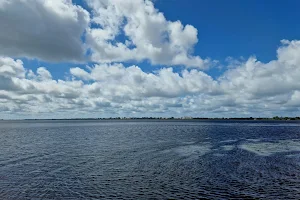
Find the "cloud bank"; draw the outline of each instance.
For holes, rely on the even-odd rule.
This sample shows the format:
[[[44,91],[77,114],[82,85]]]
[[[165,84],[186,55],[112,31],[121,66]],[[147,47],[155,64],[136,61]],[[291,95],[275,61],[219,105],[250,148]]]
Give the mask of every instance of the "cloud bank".
[[[252,57],[244,62],[240,62],[216,79],[203,72],[196,69],[189,70],[185,69],[179,72],[174,72],[172,68],[162,68],[154,72],[147,73],[135,65],[126,67],[122,64],[97,64],[83,68],[70,68],[69,74],[65,80],[54,80],[50,72],[43,66],[34,71],[25,69],[21,60],[4,57],[0,58],[0,99],[2,113],[53,113],[62,112],[95,113],[101,115],[108,113],[123,116],[129,113],[133,116],[154,115],[160,114],[180,116],[187,114],[197,116],[231,115],[236,114],[248,116],[263,110],[267,114],[282,112],[299,111],[300,93],[300,85],[298,80],[300,76],[300,61],[297,57],[300,53],[300,41],[283,41],[282,46],[277,50],[278,58],[267,63],[263,63]]]
[[[14,1],[0,0],[0,22],[1,26],[0,41],[0,118],[31,118],[92,117],[127,116],[198,116],[205,117],[248,116],[271,116],[279,114],[295,115],[299,114],[300,90],[300,40],[282,40],[277,52],[277,59],[264,63],[251,56],[245,61],[232,59],[224,73],[214,78],[202,70],[212,65],[213,61],[193,54],[193,50],[198,41],[196,28],[191,25],[184,25],[179,21],[170,21],[154,7],[153,2],[146,0],[130,0],[126,1],[116,0],[86,1],[86,9],[67,0],[43,0],[39,1],[27,0],[18,0]],[[34,71],[29,67],[24,67],[24,59],[34,59],[51,62],[74,62],[87,63],[86,67],[70,67],[64,79],[56,79],[51,73],[52,69],[46,66],[40,66]],[[147,65],[163,65],[155,71],[146,72],[139,66],[141,61],[149,61]],[[175,69],[178,65],[185,67],[180,70]],[[87,64],[91,61],[95,64]]]

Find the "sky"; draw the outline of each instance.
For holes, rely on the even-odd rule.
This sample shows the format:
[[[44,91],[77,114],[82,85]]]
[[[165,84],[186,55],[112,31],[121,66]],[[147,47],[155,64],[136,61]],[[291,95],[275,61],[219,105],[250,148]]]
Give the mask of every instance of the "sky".
[[[232,0],[228,1],[218,0],[152,0],[38,0],[0,0],[0,119],[46,118],[128,117],[253,117],[300,116],[300,28],[298,24],[300,17],[298,10],[300,2],[295,0],[285,2],[266,0]]]

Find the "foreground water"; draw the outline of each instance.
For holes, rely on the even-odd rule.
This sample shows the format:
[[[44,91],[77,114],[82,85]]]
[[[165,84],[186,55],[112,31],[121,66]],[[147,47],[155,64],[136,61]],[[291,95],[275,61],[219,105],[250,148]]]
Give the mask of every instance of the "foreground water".
[[[232,121],[228,122],[192,121],[1,121],[0,126],[0,199],[102,199],[206,199],[300,199],[300,123],[274,122],[259,122],[255,121],[245,122]]]

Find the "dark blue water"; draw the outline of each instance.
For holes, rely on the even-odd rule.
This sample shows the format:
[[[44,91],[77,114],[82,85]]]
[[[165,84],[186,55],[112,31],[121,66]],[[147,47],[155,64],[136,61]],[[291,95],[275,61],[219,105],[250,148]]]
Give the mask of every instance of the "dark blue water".
[[[249,122],[183,121],[1,121],[0,126],[0,199],[102,199],[250,199],[300,199],[300,124],[296,122],[292,123],[282,122],[261,122],[253,121]]]

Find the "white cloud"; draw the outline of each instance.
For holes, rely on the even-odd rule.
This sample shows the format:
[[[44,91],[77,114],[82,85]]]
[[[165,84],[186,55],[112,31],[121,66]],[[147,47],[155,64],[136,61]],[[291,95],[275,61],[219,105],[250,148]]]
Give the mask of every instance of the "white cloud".
[[[277,50],[277,60],[273,60],[267,63],[263,63],[252,57],[247,60],[246,62],[242,63],[237,67],[227,71],[220,79],[221,83],[221,87],[223,87],[224,91],[234,91],[238,94],[243,94],[251,98],[258,98],[289,94],[294,91],[300,90],[300,61],[299,57],[300,53],[300,41],[284,41],[282,46]]]
[[[88,72],[79,68],[71,68],[71,74],[80,79],[82,79],[94,81],[95,82],[86,88],[91,91],[101,91],[102,95],[113,96],[115,95],[129,98],[158,97],[176,97],[181,95],[196,94],[201,92],[214,93],[218,91],[217,86],[217,82],[215,81],[209,76],[201,71],[193,70],[188,71],[184,69],[180,74],[173,72],[173,68],[164,68],[155,73],[146,73],[136,66],[131,66],[126,68],[121,64],[110,65],[105,64],[101,65],[96,65]]]
[[[167,20],[162,13],[155,9],[153,2],[146,0],[130,0],[126,1],[120,0],[96,0],[86,1],[92,10],[91,13],[79,6],[73,4],[71,0],[18,0],[12,1],[0,0],[0,55],[16,58],[23,57],[54,62],[72,62],[76,61],[85,62],[89,59],[87,55],[91,49],[91,59],[95,62],[104,63],[148,60],[151,64],[172,65],[179,65],[204,69],[210,65],[210,59],[203,59],[198,56],[193,56],[193,50],[198,41],[197,35],[199,31],[191,25],[184,25],[179,21],[172,22]]]
[[[194,67],[205,68],[209,64],[210,60],[204,60],[197,56],[192,55],[194,45],[196,45],[198,41],[197,35],[198,33],[197,29],[191,25],[184,25],[179,21],[172,22],[167,20],[162,13],[155,9],[153,2],[146,0],[128,0],[130,1],[114,0],[109,1],[103,0],[95,0],[91,1],[87,1],[89,5],[93,10],[92,22],[100,26],[99,28],[90,28],[87,34],[87,40],[92,49],[92,59],[97,62],[120,62],[133,60],[137,61],[148,60],[153,64],[174,65],[183,65],[189,67]],[[123,41],[116,42],[118,36],[127,38]]]
[[[265,63],[259,61],[252,57],[245,61],[233,61],[231,67],[221,76],[215,80],[203,72],[195,69],[176,72],[171,68],[163,68],[153,72],[144,72],[137,66],[126,67],[122,64],[96,64],[92,66],[88,66],[84,69],[78,67],[70,69],[70,76],[63,80],[54,80],[50,72],[44,67],[38,68],[36,72],[24,69],[22,61],[4,57],[0,58],[0,102],[2,115],[6,114],[22,116],[21,114],[28,116],[28,113],[47,117],[51,116],[55,117],[110,116],[183,116],[189,115],[206,117],[211,116],[251,116],[296,115],[299,111],[300,89],[299,79],[300,75],[300,64],[297,60],[300,50],[300,44],[296,41],[286,42],[278,50],[278,59]],[[68,113],[77,113],[76,116],[68,116]]]
[[[72,4],[72,0],[16,0],[10,1],[4,0],[0,0],[0,55],[14,57],[19,57],[36,58],[49,61],[82,61],[84,58],[85,48],[80,38],[88,26],[89,22],[89,13],[81,7]]]
[[[25,76],[25,70],[23,67],[23,62],[20,60],[15,60],[11,58],[7,57],[0,57],[0,74],[5,77],[9,77],[13,76],[15,77],[19,77],[21,78]]]
[[[52,78],[52,76],[50,72],[44,67],[39,67],[37,70],[37,72],[39,79],[43,81],[47,80],[51,80]]]

